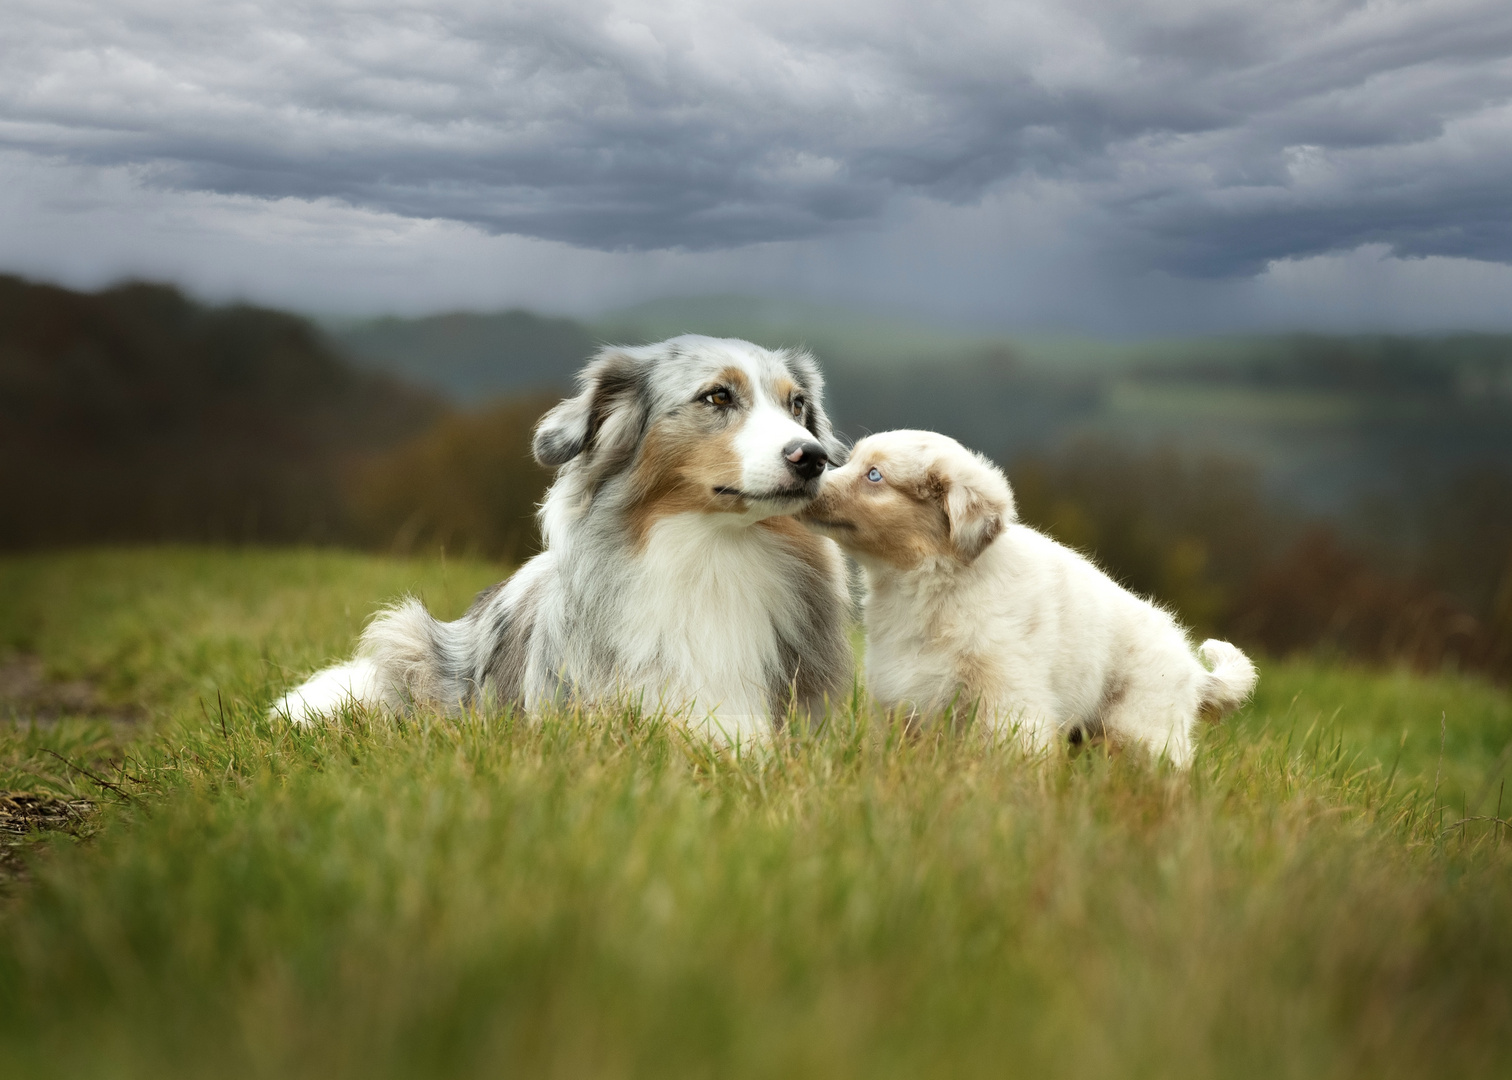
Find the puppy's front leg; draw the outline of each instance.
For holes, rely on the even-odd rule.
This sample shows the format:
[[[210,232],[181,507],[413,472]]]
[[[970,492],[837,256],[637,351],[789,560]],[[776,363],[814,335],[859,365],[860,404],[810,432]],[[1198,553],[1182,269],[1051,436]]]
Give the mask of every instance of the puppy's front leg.
[[[995,739],[1012,742],[1029,755],[1039,755],[1048,751],[1058,743],[1060,734],[1059,726],[1047,713],[1026,709],[998,715],[994,718],[990,728]]]

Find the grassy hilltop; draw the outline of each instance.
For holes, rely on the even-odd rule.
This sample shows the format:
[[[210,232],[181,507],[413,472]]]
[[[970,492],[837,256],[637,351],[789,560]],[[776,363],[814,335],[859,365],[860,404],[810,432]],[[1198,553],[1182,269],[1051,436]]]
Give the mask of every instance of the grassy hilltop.
[[[1512,841],[1495,822],[1512,747],[1512,699],[1480,681],[1263,661],[1259,697],[1225,725],[1209,730],[1190,778],[1098,753],[1037,762],[958,738],[905,739],[862,701],[840,702],[821,733],[783,738],[769,755],[716,755],[655,718],[632,715],[365,722],[305,733],[265,720],[264,707],[289,679],[345,652],[376,600],[412,590],[449,617],[501,571],[479,561],[404,561],[330,552],[179,549],[12,556],[0,560],[0,671],[12,672],[7,709],[24,722],[0,725],[0,787],[99,808],[11,850],[0,913],[0,1074],[19,1076],[1151,1076],[1503,1076],[1512,1068]]]

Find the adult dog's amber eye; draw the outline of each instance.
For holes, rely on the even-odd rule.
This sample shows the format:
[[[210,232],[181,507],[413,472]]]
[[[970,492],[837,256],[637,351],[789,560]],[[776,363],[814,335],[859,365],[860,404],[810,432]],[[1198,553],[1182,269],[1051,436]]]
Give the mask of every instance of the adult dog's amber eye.
[[[804,413],[806,405],[805,399],[800,396],[795,396],[791,401],[790,406],[793,416],[801,419]]]
[[[882,479],[882,475],[876,467],[872,467],[867,474],[867,479],[873,483],[879,483]]]
[[[705,403],[718,407],[728,407],[733,404],[733,398],[728,390],[721,387],[706,393],[702,399]]]

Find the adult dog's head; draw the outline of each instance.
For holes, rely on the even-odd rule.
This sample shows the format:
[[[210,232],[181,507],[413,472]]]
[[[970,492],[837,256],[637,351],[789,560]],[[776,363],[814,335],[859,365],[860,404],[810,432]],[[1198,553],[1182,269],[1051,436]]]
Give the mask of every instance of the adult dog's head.
[[[729,520],[751,522],[799,510],[814,497],[827,464],[844,462],[844,447],[835,437],[822,403],[823,380],[812,357],[803,351],[765,349],[744,341],[688,335],[649,346],[604,348],[578,375],[580,393],[556,406],[538,423],[533,454],[542,465],[562,468],[551,498],[581,509],[601,499],[628,515],[630,527],[639,540],[659,518],[686,513],[729,515]]]
[[[858,560],[877,567],[908,571],[931,561],[948,565],[971,564],[1016,516],[1013,497],[1005,477],[993,464],[949,437],[932,432],[903,430],[875,434],[857,442],[846,465],[826,475],[819,495],[799,515],[805,523],[831,537]]]

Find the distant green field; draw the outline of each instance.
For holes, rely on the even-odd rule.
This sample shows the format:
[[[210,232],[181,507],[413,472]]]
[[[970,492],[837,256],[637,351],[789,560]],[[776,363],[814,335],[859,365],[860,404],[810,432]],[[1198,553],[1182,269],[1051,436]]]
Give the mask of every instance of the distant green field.
[[[1269,392],[1248,387],[1228,388],[1150,385],[1131,380],[1110,383],[1105,393],[1105,406],[1113,415],[1161,417],[1179,422],[1210,421],[1290,426],[1301,425],[1336,425],[1354,419],[1364,412],[1364,404],[1351,395],[1293,390]]]
[[[907,738],[860,700],[837,704],[825,728],[739,759],[714,752],[651,716],[419,717],[398,725],[356,718],[310,733],[265,720],[266,704],[291,680],[344,652],[376,602],[411,590],[451,617],[501,571],[478,562],[398,561],[335,552],[151,549],[0,558],[0,664],[38,656],[50,681],[92,683],[101,714],[137,706],[141,722],[72,716],[38,725],[0,722],[0,788],[92,799],[101,809],[77,833],[34,836],[24,873],[0,887],[0,1077],[799,1076],[1435,1077],[1512,1075],[1512,840],[1495,821],[1512,752],[1512,697],[1481,681],[1264,661],[1255,703],[1206,735],[1197,766],[1185,778],[1098,751],[1041,761],[983,748],[968,736]]]

